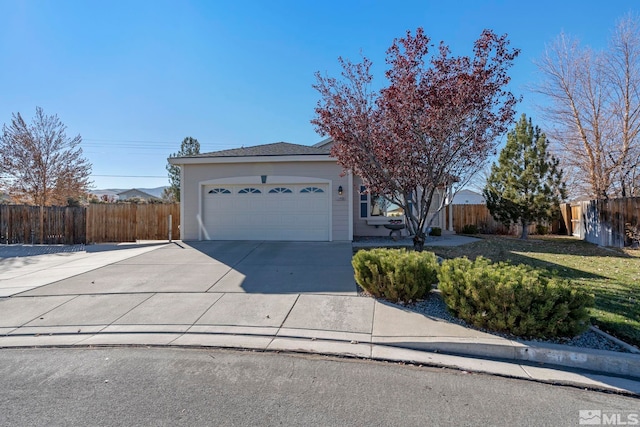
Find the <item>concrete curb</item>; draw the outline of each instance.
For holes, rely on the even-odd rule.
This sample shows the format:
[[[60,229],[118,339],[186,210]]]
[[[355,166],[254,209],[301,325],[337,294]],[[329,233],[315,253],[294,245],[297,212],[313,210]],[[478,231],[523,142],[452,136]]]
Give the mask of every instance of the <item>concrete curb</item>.
[[[472,340],[455,338],[447,339],[438,338],[430,342],[393,342],[372,338],[371,342],[363,342],[334,339],[320,339],[290,334],[269,333],[262,328],[243,328],[242,333],[206,333],[185,331],[184,325],[166,325],[161,329],[153,325],[132,325],[125,331],[103,332],[89,331],[71,334],[67,331],[80,328],[70,327],[65,332],[44,328],[38,333],[0,335],[0,348],[51,347],[71,347],[129,345],[167,346],[176,347],[213,347],[271,351],[287,351],[424,364],[548,382],[576,385],[640,395],[640,355],[619,353],[610,351],[568,348],[561,345],[544,345],[514,342],[510,345],[496,345],[492,343],[477,343]]]
[[[0,348],[26,348],[42,347],[65,348],[89,348],[123,346],[138,346],[184,348],[221,348],[257,351],[302,353],[355,358],[389,362],[408,363],[429,366],[455,369],[467,373],[473,372],[534,381],[557,385],[564,385],[636,396],[640,396],[640,382],[633,379],[609,376],[595,373],[574,372],[502,361],[435,353],[379,344],[287,337],[255,335],[233,335],[185,333],[144,333],[113,333],[64,335],[12,336],[12,342],[7,342],[0,337]]]
[[[525,342],[526,347],[516,348],[516,360],[547,364],[582,369],[603,373],[626,376],[640,379],[640,355],[636,354],[628,354],[604,350],[586,349],[567,349],[566,346],[550,344],[540,345],[537,343],[529,343]]]
[[[508,361],[535,363],[553,366],[586,370],[605,374],[625,376],[640,379],[640,355],[628,353],[573,347],[562,345],[523,341],[512,341],[505,345],[500,341],[480,340],[476,338],[423,338],[419,341],[409,342],[401,342],[389,340],[382,340],[372,337],[372,343],[387,345],[422,351],[445,353],[454,355],[497,359]]]

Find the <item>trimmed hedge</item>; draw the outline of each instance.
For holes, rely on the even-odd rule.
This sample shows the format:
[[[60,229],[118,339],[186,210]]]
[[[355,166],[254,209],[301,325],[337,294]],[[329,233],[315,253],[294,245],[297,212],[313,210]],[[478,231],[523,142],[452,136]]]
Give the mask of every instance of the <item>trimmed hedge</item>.
[[[423,298],[437,281],[437,273],[439,266],[435,254],[430,252],[424,252],[408,251],[404,249],[374,249],[358,251],[351,260],[355,273],[355,279],[360,287],[375,297],[382,298],[395,302],[406,302]]]
[[[474,263],[465,257],[444,261],[438,273],[439,287],[444,300],[452,313],[474,326],[524,337],[550,338],[555,337],[571,337],[579,334],[589,327],[588,307],[593,306],[594,297],[586,292],[573,286],[570,282],[551,275],[548,271],[523,265],[514,265],[503,263],[492,264],[490,260],[479,256]]]
[[[432,227],[429,233],[430,236],[441,236],[442,234],[442,229],[439,227]]]

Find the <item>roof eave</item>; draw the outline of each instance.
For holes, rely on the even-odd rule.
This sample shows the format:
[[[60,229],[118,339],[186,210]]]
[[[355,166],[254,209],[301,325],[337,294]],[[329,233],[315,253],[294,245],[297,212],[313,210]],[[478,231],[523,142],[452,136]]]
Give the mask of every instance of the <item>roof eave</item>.
[[[313,147],[321,148],[331,144],[334,142],[332,137],[328,137],[313,145]]]
[[[229,156],[173,157],[167,159],[170,164],[175,165],[200,164],[213,164],[236,163],[262,163],[285,162],[336,162],[336,159],[327,154],[312,154],[308,155],[273,155],[251,156]]]

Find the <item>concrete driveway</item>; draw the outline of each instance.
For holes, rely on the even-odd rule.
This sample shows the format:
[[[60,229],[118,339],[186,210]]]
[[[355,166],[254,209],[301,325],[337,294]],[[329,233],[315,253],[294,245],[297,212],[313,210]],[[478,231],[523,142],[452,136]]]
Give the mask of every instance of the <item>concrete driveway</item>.
[[[204,292],[227,293],[296,294],[305,293],[356,295],[356,287],[351,264],[352,248],[350,243],[336,242],[256,242],[208,241],[204,242],[176,242],[148,252],[21,293],[20,296],[66,295],[163,292],[200,293]]]

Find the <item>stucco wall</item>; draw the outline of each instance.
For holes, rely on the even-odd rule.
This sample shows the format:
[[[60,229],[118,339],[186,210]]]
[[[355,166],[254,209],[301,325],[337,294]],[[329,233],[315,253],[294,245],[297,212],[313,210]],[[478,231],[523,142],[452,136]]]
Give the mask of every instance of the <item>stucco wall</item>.
[[[215,179],[248,176],[289,176],[312,177],[331,180],[332,184],[331,192],[332,240],[337,241],[349,240],[348,216],[349,212],[348,200],[349,200],[347,176],[340,176],[342,169],[334,162],[309,161],[299,162],[286,162],[227,163],[211,164],[191,164],[183,165],[184,170],[181,197],[184,211],[182,217],[181,238],[187,240],[196,240],[200,238],[199,231],[200,218],[199,193],[202,189],[200,182]],[[338,195],[338,186],[342,186],[345,191],[342,197]]]

